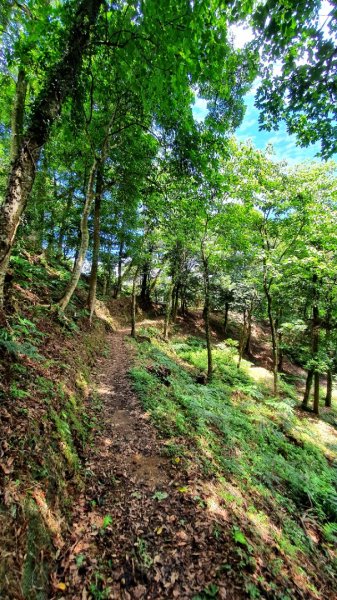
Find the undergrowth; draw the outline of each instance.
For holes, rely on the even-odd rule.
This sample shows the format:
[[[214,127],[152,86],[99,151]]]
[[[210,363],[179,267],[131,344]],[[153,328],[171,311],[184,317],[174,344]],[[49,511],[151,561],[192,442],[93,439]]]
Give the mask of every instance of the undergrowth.
[[[296,389],[288,383],[282,382],[280,399],[273,398],[267,384],[254,382],[249,372],[250,365],[245,361],[239,370],[236,365],[236,351],[232,344],[220,343],[214,350],[215,371],[211,385],[196,384],[196,374],[206,370],[207,358],[204,339],[176,335],[167,345],[152,333],[152,343],[144,342],[138,345],[138,359],[131,373],[134,388],[167,444],[171,456],[184,456],[188,465],[199,465],[201,475],[214,481],[217,489],[217,503],[231,513],[231,519],[239,525],[250,548],[250,559],[246,575],[247,597],[290,598],[297,597],[298,586],[303,586],[307,597],[326,598],[322,591],[328,580],[328,589],[336,589],[336,580],[337,474],[331,460],[335,450],[320,431],[320,420],[298,414]],[[169,385],[164,385],[157,375],[164,367]]]
[[[90,368],[97,354],[104,351],[105,327],[96,321],[92,330],[88,329],[87,313],[83,306],[86,290],[83,280],[69,308],[66,320],[62,321],[51,307],[58,299],[70,274],[67,264],[55,260],[50,262],[43,255],[37,256],[24,252],[19,256],[13,256],[11,264],[15,283],[12,288],[7,327],[0,329],[0,415],[1,419],[0,488],[0,543],[3,553],[0,563],[0,597],[22,597],[28,600],[50,597],[50,576],[54,568],[55,559],[62,546],[62,532],[70,519],[74,500],[82,488],[82,467],[81,458],[85,447],[90,441],[90,433],[93,425],[86,413],[86,402],[89,392]]]

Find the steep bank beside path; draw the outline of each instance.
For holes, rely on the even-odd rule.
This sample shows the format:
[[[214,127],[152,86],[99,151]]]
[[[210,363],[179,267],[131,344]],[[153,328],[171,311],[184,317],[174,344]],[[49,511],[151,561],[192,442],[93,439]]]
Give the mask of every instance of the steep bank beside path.
[[[89,402],[94,407],[96,423],[92,443],[85,458],[85,488],[78,499],[68,544],[59,559],[59,569],[54,582],[57,598],[108,598],[115,599],[207,598],[213,592],[218,598],[235,599],[242,597],[240,583],[231,580],[223,566],[230,564],[231,532],[224,519],[210,512],[198,495],[193,498],[185,493],[186,487],[198,489],[197,478],[165,455],[165,442],[158,438],[155,430],[131,388],[128,373],[132,360],[132,349],[124,331],[109,335],[109,355],[101,358],[96,367],[97,388]]]

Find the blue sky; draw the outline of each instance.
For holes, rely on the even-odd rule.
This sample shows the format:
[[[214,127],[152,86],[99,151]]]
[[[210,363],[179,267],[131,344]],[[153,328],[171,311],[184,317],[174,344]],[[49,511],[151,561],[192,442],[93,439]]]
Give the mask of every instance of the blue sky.
[[[275,158],[278,160],[286,160],[290,163],[297,163],[309,160],[319,160],[316,155],[320,148],[320,144],[314,144],[307,148],[302,148],[296,145],[296,136],[288,134],[284,122],[280,123],[279,130],[270,132],[260,131],[258,123],[259,111],[254,105],[255,89],[253,88],[251,92],[246,95],[245,99],[246,107],[246,111],[244,119],[240,127],[236,132],[236,137],[241,141],[251,140],[256,148],[264,150],[268,144],[272,144],[275,152]],[[207,102],[201,98],[197,98],[193,110],[195,120],[202,121],[207,113]]]
[[[240,127],[236,133],[236,137],[241,141],[247,141],[249,138],[257,149],[265,150],[268,143],[273,145],[276,160],[286,160],[290,163],[297,163],[305,161],[320,160],[316,155],[320,149],[320,143],[314,144],[306,148],[299,147],[296,143],[296,136],[288,134],[284,122],[280,123],[278,131],[267,132],[259,130],[258,120],[259,116],[259,111],[254,105],[255,94],[258,83],[256,81],[250,93],[245,96],[246,110],[244,119]],[[253,39],[253,31],[245,24],[240,25],[236,25],[231,27],[232,40],[235,48],[244,48],[245,44]],[[326,26],[326,20],[332,8],[331,0],[321,0],[319,16],[319,24],[323,32],[329,37],[329,32]],[[195,120],[202,121],[207,113],[207,102],[201,98],[197,98],[193,110]]]

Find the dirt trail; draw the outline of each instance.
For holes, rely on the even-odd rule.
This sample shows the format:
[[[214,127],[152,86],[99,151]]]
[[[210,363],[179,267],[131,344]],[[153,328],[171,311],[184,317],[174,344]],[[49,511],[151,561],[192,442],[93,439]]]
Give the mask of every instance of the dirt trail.
[[[155,430],[132,390],[127,374],[132,360],[132,349],[126,341],[124,331],[109,336],[111,355],[100,360],[96,368],[98,400],[96,409],[97,421],[93,442],[85,459],[86,473],[86,488],[78,499],[68,546],[60,558],[57,579],[66,585],[66,591],[56,593],[55,598],[88,599],[157,599],[168,598],[191,599],[213,583],[218,586],[219,598],[239,600],[242,596],[239,584],[232,582],[221,566],[230,561],[226,548],[230,548],[230,525],[208,510],[206,504],[186,490],[198,489],[197,477],[164,455],[165,442],[158,438]]]

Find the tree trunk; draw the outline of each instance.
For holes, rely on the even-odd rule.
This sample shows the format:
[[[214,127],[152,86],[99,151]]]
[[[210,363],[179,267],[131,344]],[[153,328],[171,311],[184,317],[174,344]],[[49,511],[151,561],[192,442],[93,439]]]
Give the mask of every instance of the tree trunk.
[[[104,167],[104,156],[98,163],[97,167],[96,184],[95,196],[94,215],[93,244],[92,264],[91,269],[89,285],[88,301],[89,315],[89,323],[91,325],[95,307],[97,282],[98,264],[100,245],[100,217],[101,203],[104,181],[103,175]]]
[[[273,388],[273,392],[276,397],[279,393],[279,385],[278,362],[278,339],[276,327],[275,322],[273,315],[272,302],[272,298],[268,284],[265,277],[264,282],[264,289],[267,300],[267,305],[269,322],[271,331],[272,344],[273,366],[272,370],[274,383]]]
[[[317,274],[314,274],[313,279],[314,291],[313,312],[312,335],[312,349],[313,357],[316,363],[314,371],[314,395],[313,410],[315,414],[319,414],[319,384],[320,380],[317,362],[318,358],[319,346],[319,330],[320,326],[319,319],[318,294],[319,296],[317,284],[318,280]]]
[[[252,301],[247,313],[247,329],[245,345],[244,352],[249,356],[251,355],[250,342],[251,342],[252,322],[252,317],[253,313],[254,305],[253,301]]]
[[[205,329],[207,349],[207,378],[208,382],[211,382],[213,374],[212,346],[211,341],[210,318],[210,290],[209,271],[208,258],[205,254],[203,244],[202,242],[201,248],[203,267],[204,291],[204,308],[203,312],[205,325]]]
[[[314,394],[313,411],[315,414],[319,414],[319,402],[320,382],[320,376],[319,372],[316,371],[314,374]]]
[[[332,381],[333,383],[332,376],[332,371],[333,370],[329,369],[327,371],[327,385],[326,389],[325,406],[327,407],[331,407],[332,401]]]
[[[180,285],[178,282],[174,287],[172,291],[172,322],[175,323],[176,321],[178,311],[179,295]]]
[[[62,31],[64,53],[60,60],[48,70],[45,81],[33,106],[29,125],[26,132],[16,150],[3,203],[0,208],[0,308],[4,302],[4,280],[17,230],[35,179],[36,163],[39,158],[41,149],[49,137],[50,131],[55,119],[59,116],[64,100],[71,92],[81,67],[83,55],[88,43],[92,26],[96,21],[103,0],[83,0],[79,3],[72,20],[72,24],[68,35],[64,36]]]
[[[314,371],[313,369],[309,369],[307,373],[306,384],[305,390],[302,403],[303,408],[307,408],[308,406],[310,395],[312,383],[314,375]]]
[[[172,281],[168,289],[167,297],[167,301],[165,314],[164,327],[163,335],[165,340],[168,340],[169,328],[172,306],[172,293],[174,285]]]
[[[143,266],[142,281],[141,285],[140,302],[141,307],[146,310],[150,307],[151,303],[150,294],[150,263],[146,262]]]
[[[237,368],[240,368],[240,366],[242,359],[245,347],[246,342],[247,330],[248,326],[247,321],[247,313],[246,309],[244,309],[243,314],[243,324],[240,338],[239,347],[239,355],[238,357]]]
[[[326,338],[325,343],[330,364],[327,370],[327,381],[325,403],[325,407],[331,407],[332,401],[332,382],[333,384],[332,376],[332,372],[333,354],[331,346],[331,338],[332,322],[331,324],[332,308],[333,308],[331,295],[329,295],[329,300],[326,318]]]
[[[136,284],[139,273],[139,269],[137,269],[135,274],[133,278],[132,293],[131,315],[131,337],[136,338],[136,307],[137,301],[136,288]]]
[[[226,302],[225,305],[224,322],[223,324],[224,336],[226,336],[228,324],[228,317],[230,305],[229,302]]]
[[[81,273],[89,243],[88,219],[94,197],[94,183],[97,166],[97,161],[95,157],[90,172],[86,196],[80,226],[80,244],[70,280],[61,299],[59,300],[58,304],[61,310],[64,311],[68,305],[71,298],[77,286]]]
[[[74,190],[70,189],[66,204],[63,211],[61,220],[61,224],[58,237],[57,246],[57,257],[61,257],[63,254],[63,247],[66,230],[67,220],[71,206],[72,202],[72,195]]]
[[[27,82],[25,72],[21,67],[18,73],[18,79],[17,79],[15,95],[11,121],[11,135],[10,158],[11,164],[13,164],[19,152],[22,143],[23,127],[26,94],[27,90]]]
[[[118,298],[122,288],[122,264],[124,248],[124,241],[121,241],[119,246],[118,263],[118,273],[117,280],[114,293],[114,298],[116,299]]]

